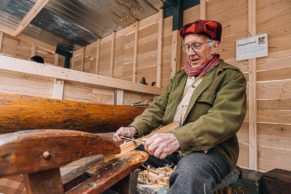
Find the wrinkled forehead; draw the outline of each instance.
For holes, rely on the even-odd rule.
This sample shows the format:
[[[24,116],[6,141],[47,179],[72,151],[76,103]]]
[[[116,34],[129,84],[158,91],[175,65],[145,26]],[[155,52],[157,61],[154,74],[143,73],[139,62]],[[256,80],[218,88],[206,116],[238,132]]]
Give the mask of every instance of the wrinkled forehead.
[[[208,39],[208,37],[204,35],[200,34],[189,34],[185,36],[184,40],[184,44],[189,44],[197,42],[206,42]]]

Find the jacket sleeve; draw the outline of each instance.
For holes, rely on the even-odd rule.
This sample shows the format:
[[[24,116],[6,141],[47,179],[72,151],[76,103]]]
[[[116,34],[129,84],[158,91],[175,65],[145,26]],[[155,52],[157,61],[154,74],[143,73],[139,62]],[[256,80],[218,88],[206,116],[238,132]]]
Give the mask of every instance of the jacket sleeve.
[[[135,118],[135,119],[129,126],[135,127],[137,129],[138,135],[139,137],[144,135],[150,132],[158,127],[162,124],[162,121],[166,107],[168,103],[169,94],[170,94],[172,87],[173,80],[171,79],[166,89],[163,93],[163,94],[155,98],[153,102],[149,105],[141,115]]]
[[[246,81],[242,73],[234,73],[236,74],[231,74],[222,88],[218,91],[213,105],[208,111],[205,115],[200,116],[196,121],[190,122],[179,128],[175,129],[174,134],[178,140],[180,144],[180,150],[185,153],[191,151],[206,151],[223,142],[227,140],[231,137],[235,135],[239,129],[244,119],[246,111]]]

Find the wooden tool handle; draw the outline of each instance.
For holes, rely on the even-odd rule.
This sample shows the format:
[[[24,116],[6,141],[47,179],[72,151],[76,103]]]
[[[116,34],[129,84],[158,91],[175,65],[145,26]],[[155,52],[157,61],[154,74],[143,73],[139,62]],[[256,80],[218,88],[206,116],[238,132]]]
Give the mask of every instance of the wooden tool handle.
[[[169,124],[158,129],[153,131],[149,134],[140,138],[136,139],[136,140],[134,143],[133,141],[124,143],[120,145],[121,152],[119,154],[111,155],[106,155],[104,159],[105,162],[111,160],[124,154],[135,149],[140,145],[148,138],[158,133],[165,133],[170,132],[176,128],[178,127],[178,123],[173,122]]]

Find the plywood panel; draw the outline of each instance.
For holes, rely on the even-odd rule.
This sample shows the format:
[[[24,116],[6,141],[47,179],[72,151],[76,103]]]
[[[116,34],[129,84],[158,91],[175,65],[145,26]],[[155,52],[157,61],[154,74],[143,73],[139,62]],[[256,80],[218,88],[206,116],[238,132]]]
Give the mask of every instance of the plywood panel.
[[[269,41],[269,52],[287,50],[291,48],[291,22],[287,22],[291,20],[291,4],[289,0],[257,0],[257,33],[268,33]]]
[[[86,45],[84,60],[84,72],[93,73],[95,73],[96,69],[96,51],[97,49],[96,44],[95,42],[91,44],[87,46]]]
[[[68,100],[78,101],[85,102],[90,102],[106,104],[113,104],[114,102],[114,90],[110,89],[100,88],[93,87],[88,85],[71,82],[66,82],[65,86],[64,87],[64,94],[63,99]]]
[[[290,99],[291,97],[291,79],[287,79],[289,80],[285,80],[267,81],[262,81],[257,83],[257,98],[263,100],[285,99]]]
[[[279,168],[289,170],[291,170],[291,151],[287,149],[279,149],[267,146],[259,146],[258,149],[258,169],[262,171],[267,171],[271,170],[275,168]]]
[[[99,70],[99,74],[102,75],[106,76],[110,76],[110,59],[111,43],[111,39],[101,39],[100,46],[100,53]]]
[[[247,144],[239,143],[240,153],[239,152],[238,165],[241,167],[248,168],[249,164],[248,166],[249,156],[249,145]]]
[[[16,73],[8,71],[0,70],[0,91],[2,92],[15,93],[29,95],[33,96],[48,97],[52,97],[53,81],[52,79],[48,79],[38,76],[33,76],[24,74]]]

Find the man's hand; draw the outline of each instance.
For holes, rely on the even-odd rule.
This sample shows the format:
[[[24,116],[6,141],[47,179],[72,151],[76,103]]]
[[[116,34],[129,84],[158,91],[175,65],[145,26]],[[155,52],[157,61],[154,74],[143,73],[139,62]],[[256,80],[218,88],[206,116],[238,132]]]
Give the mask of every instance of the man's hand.
[[[133,137],[137,132],[137,130],[133,127],[120,127],[113,136],[113,141],[117,142],[118,143],[123,143],[124,141],[120,136]]]
[[[144,147],[146,151],[150,154],[155,156],[157,158],[162,159],[166,158],[166,157],[179,149],[180,145],[176,137],[171,133],[160,133],[154,135],[145,141]]]

